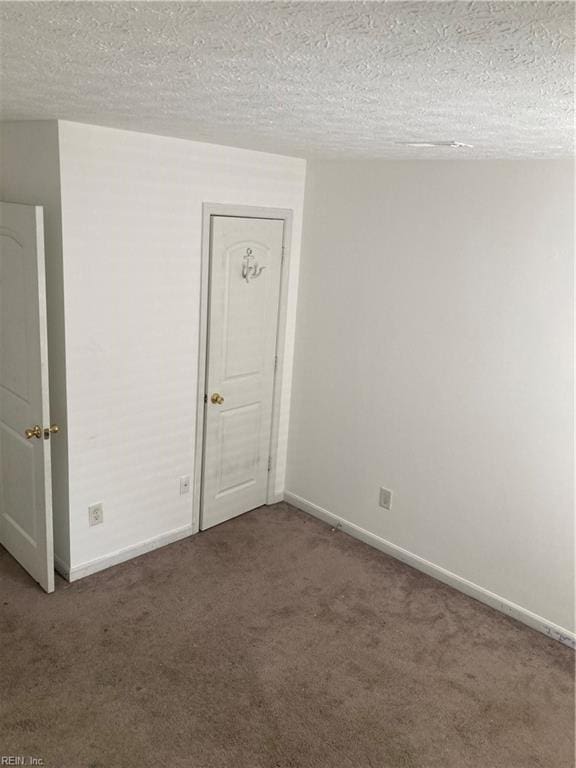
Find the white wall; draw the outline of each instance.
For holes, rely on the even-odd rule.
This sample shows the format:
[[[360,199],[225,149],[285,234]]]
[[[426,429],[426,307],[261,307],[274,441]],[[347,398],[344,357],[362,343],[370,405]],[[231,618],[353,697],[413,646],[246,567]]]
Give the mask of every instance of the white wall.
[[[64,337],[64,308],[58,134],[57,121],[0,123],[0,200],[44,206],[48,336],[50,367],[49,379],[51,422],[61,426],[61,432],[51,440],[54,531],[54,553],[66,569],[69,563],[68,510],[68,472],[66,414],[66,363]]]
[[[408,162],[317,162],[308,167],[287,483],[287,491],[570,631],[574,629],[573,369],[572,352],[574,197],[572,164],[567,161]],[[378,490],[381,485],[394,490],[392,512],[378,508]]]
[[[193,495],[179,496],[179,476],[193,474],[197,383],[202,203],[211,202],[289,208],[294,210],[285,371],[277,475],[278,490],[283,491],[286,457],[286,446],[305,171],[304,160],[61,121],[59,125],[64,252],[70,481],[70,528],[73,576],[86,571],[85,565],[152,539],[191,531]],[[104,502],[104,526],[88,527],[88,505],[100,501]]]

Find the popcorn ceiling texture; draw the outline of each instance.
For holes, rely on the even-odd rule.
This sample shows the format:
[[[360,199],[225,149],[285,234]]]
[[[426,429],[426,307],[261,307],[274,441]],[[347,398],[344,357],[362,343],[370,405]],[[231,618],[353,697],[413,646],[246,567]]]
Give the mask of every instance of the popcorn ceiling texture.
[[[574,5],[570,2],[209,2],[205,3],[151,2],[1,2],[0,7],[1,81],[1,119],[8,120],[61,118],[268,151],[315,157],[452,158],[561,157],[573,154],[573,135]],[[476,145],[472,151],[443,148],[425,150],[396,145],[397,140],[456,140]]]

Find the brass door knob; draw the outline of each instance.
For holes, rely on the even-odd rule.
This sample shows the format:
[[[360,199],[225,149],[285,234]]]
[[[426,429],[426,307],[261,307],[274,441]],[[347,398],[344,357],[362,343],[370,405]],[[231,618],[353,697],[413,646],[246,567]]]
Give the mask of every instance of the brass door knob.
[[[220,405],[224,403],[224,397],[218,393],[214,393],[211,397],[211,402],[214,404]]]
[[[33,427],[25,430],[25,435],[27,439],[35,438],[40,439],[43,435],[45,439],[49,439],[51,434],[57,434],[60,430],[59,426],[54,424],[49,427],[42,430],[39,424]]]

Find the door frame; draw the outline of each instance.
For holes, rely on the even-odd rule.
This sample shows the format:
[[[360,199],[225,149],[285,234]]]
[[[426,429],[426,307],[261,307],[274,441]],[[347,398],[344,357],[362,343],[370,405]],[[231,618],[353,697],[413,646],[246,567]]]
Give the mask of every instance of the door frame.
[[[280,424],[280,408],[282,400],[289,281],[293,211],[289,209],[217,203],[203,203],[202,215],[201,280],[199,326],[195,450],[193,485],[192,523],[193,533],[200,531],[201,501],[203,474],[205,405],[204,398],[206,391],[208,341],[208,316],[211,238],[211,216],[218,216],[240,218],[271,219],[284,221],[283,240],[283,255],[281,267],[276,344],[277,363],[274,375],[270,448],[271,468],[268,474],[266,497],[266,504],[273,504],[283,499],[282,493],[275,492]]]

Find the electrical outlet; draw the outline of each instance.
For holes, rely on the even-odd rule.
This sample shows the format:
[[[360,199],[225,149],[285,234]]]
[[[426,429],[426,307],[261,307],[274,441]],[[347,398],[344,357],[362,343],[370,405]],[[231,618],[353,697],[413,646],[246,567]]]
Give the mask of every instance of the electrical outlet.
[[[392,498],[392,492],[389,490],[381,487],[379,497],[379,505],[385,509],[391,510]]]
[[[103,504],[99,502],[88,507],[89,526],[94,526],[98,525],[103,524]]]
[[[184,495],[189,493],[190,489],[190,475],[180,477],[180,495]]]

